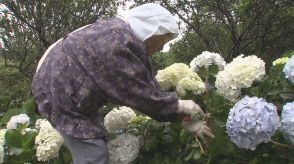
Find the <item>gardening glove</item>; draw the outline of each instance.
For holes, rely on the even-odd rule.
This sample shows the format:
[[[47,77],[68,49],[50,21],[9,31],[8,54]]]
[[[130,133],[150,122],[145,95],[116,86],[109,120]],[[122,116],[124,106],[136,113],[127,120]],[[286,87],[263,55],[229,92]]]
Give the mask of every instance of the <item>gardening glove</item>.
[[[207,126],[205,121],[184,121],[186,120],[182,121],[182,127],[187,131],[195,135],[195,137],[199,137],[204,143],[206,143],[205,136],[212,138],[216,137],[212,134],[212,133],[210,128]]]
[[[203,117],[204,115],[204,114],[201,108],[195,103],[191,100],[178,100],[178,106],[177,113],[182,114],[190,115],[191,116],[195,116],[199,115]]]

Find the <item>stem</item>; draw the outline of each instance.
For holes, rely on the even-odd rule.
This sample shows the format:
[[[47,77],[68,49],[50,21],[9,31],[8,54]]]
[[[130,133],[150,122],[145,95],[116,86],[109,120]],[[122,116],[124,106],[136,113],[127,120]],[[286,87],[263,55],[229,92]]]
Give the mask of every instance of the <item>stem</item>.
[[[280,147],[287,148],[291,148],[291,146],[288,146],[290,145],[280,143],[273,140],[270,140],[271,143]]]
[[[202,153],[205,154],[205,152],[200,141],[199,142],[197,135],[196,138],[195,136],[196,140],[200,147]]]
[[[205,83],[205,87],[206,85],[205,90],[206,88],[205,95],[205,102],[207,103],[205,103],[207,107],[206,108],[206,113],[209,113],[210,112],[209,108],[210,110],[209,104],[206,102],[208,102],[208,98],[209,88],[208,90],[209,84],[208,78],[209,76],[209,72],[208,68],[206,68]],[[208,122],[209,120],[209,118],[204,118],[206,119],[204,120]]]

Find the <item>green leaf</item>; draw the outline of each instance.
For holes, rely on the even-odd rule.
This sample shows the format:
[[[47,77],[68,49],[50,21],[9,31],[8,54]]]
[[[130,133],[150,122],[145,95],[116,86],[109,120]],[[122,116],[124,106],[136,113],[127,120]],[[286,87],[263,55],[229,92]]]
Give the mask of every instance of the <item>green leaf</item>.
[[[21,133],[22,130],[16,129],[10,129],[12,130],[8,130],[5,136],[6,144],[8,147],[13,148],[33,149],[34,147],[35,138],[37,134],[38,133],[33,131],[27,132],[23,135]]]
[[[23,103],[22,108],[23,113],[27,114],[30,118],[30,120],[34,122],[34,120],[35,122],[37,118],[36,114],[37,115],[35,110],[36,108],[36,103],[34,98],[32,98],[28,100]]]
[[[201,155],[201,154],[200,150],[196,150],[193,156],[193,159],[196,160],[200,159]]]
[[[9,147],[22,148],[22,138],[21,138],[22,136],[20,132],[20,131],[13,129],[9,130],[8,130],[5,135],[6,146],[7,145]]]
[[[29,149],[33,149],[35,144],[34,145],[35,141],[35,138],[37,134],[37,133],[32,131],[30,132],[26,132],[22,137],[22,148]]]
[[[189,155],[184,158],[185,161],[188,161],[193,157],[195,150],[192,150],[189,154]]]
[[[10,161],[7,163],[16,164],[31,163],[33,159],[34,153],[35,155],[35,150],[33,149],[23,149],[23,150],[18,152],[20,153],[16,155],[16,154],[9,157],[8,161]]]
[[[16,129],[18,130],[22,130],[26,128],[27,128],[27,124],[25,123],[17,123],[17,125]]]
[[[34,98],[32,98],[24,102],[22,106],[22,110],[27,114],[29,115],[30,114],[35,114],[35,107],[36,103]]]
[[[213,64],[208,67],[209,71],[209,74],[213,76],[215,76],[219,71],[218,66],[215,64]]]
[[[72,159],[72,157],[70,151],[63,145],[60,150],[60,154],[62,157],[61,156],[62,160],[63,158],[64,164],[71,163]]]
[[[225,131],[225,122],[224,122],[218,119],[220,118],[214,117],[215,118],[211,120],[211,122],[210,126],[215,136],[215,138],[211,140],[210,144],[211,146],[209,154],[212,157],[222,154],[223,155],[232,153],[234,151],[234,147],[232,143],[229,139]]]
[[[290,50],[292,51],[288,51],[283,54],[282,57],[290,57],[288,58],[292,57],[293,54],[294,56],[294,50]]]
[[[17,116],[15,115],[23,114],[22,110],[21,110],[18,108],[15,108],[8,110],[4,115],[1,120],[1,126],[2,126],[8,122],[12,116]]]
[[[186,133],[184,129],[183,128],[180,132],[180,138],[179,138],[181,143],[183,144],[184,142],[185,144],[188,137],[187,131]]]
[[[162,139],[164,143],[173,143],[174,140],[172,136],[168,134],[163,134],[165,135],[161,135],[161,139]]]

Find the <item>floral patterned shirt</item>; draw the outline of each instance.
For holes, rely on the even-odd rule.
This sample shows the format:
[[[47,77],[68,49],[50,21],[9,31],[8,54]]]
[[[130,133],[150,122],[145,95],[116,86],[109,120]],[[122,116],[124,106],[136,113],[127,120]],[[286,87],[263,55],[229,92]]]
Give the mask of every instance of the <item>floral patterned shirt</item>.
[[[80,30],[70,33],[60,42],[56,44],[45,59],[39,71],[35,74],[32,84],[32,91],[38,105],[38,110],[40,114],[47,118],[56,129],[74,137],[81,138],[97,138],[106,136],[106,129],[97,121],[97,117],[101,114],[100,109],[108,102],[131,107],[159,121],[172,121],[176,120],[177,97],[174,93],[161,91],[158,84],[151,70],[151,65],[150,60],[146,52],[145,44],[136,37],[127,23],[118,18],[111,18],[104,20],[98,21]]]

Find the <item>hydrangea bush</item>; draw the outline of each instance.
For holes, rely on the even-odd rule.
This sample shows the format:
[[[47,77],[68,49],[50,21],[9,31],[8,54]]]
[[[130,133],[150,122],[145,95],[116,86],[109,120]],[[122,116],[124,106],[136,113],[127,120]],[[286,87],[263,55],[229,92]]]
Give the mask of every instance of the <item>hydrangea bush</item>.
[[[109,133],[108,145],[111,163],[131,163],[135,164],[144,163],[148,164],[159,163],[172,163],[177,164],[188,163],[258,163],[262,162],[271,163],[294,163],[292,147],[289,143],[293,143],[293,132],[292,123],[293,117],[294,86],[290,79],[292,69],[290,59],[294,52],[284,55],[266,67],[264,62],[255,56],[239,56],[226,66],[224,61],[219,54],[204,52],[192,60],[189,67],[186,63],[175,63],[157,72],[156,78],[164,91],[174,91],[183,99],[191,99],[200,105],[204,112],[211,117],[204,118],[216,137],[205,144],[182,129],[180,122],[158,122],[127,107],[110,108],[104,119],[104,123]],[[63,164],[71,162],[71,155],[63,145],[60,137],[47,121],[35,115],[34,104],[27,104],[18,109],[8,110],[1,119],[0,142],[0,163],[58,163]],[[49,130],[51,134],[46,134]]]
[[[190,90],[184,90],[182,95],[178,94],[186,99],[191,99],[200,104],[204,111],[210,113],[210,117],[206,120],[217,138],[211,140],[208,147],[198,141],[188,137],[191,134],[187,134],[176,124],[169,124],[150,121],[137,122],[137,127],[141,127],[142,139],[149,141],[146,147],[141,147],[137,161],[149,163],[159,163],[163,161],[167,163],[187,163],[191,162],[204,163],[218,163],[221,161],[229,161],[233,163],[264,161],[276,162],[289,163],[292,158],[284,158],[286,153],[294,155],[291,151],[283,151],[284,155],[278,153],[281,147],[285,149],[291,149],[285,144],[286,132],[289,136],[291,130],[290,126],[282,130],[285,124],[279,118],[282,105],[288,101],[294,100],[294,86],[287,80],[285,75],[282,70],[284,66],[289,60],[288,56],[283,57],[278,59],[268,66],[269,69],[266,72],[266,65],[263,60],[253,55],[249,56],[240,55],[227,65],[223,64],[224,69],[220,66],[222,62],[214,62],[213,57],[222,61],[216,54],[204,52],[193,59],[190,64],[191,69],[198,73],[199,77],[204,81],[206,88],[205,92],[198,94],[187,94]],[[183,72],[188,72],[188,66],[177,63],[157,72],[157,79],[161,84],[163,90],[175,91],[181,93],[181,90],[177,86],[183,77]],[[195,82],[188,85],[192,88],[197,88]],[[213,65],[217,66],[219,71],[215,72]],[[288,117],[292,118],[290,111],[287,112]],[[268,154],[276,152],[274,157]],[[280,137],[281,130],[284,137]],[[158,141],[151,139],[156,137]],[[181,153],[176,150],[182,150]]]

